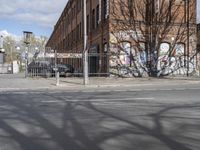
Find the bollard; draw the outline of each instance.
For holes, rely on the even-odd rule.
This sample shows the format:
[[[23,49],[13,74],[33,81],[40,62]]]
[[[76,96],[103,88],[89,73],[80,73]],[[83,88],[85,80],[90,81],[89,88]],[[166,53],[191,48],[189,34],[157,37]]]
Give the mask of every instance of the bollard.
[[[59,79],[60,75],[59,77],[59,71],[57,71],[56,74],[56,86],[59,86],[60,82],[60,77]]]

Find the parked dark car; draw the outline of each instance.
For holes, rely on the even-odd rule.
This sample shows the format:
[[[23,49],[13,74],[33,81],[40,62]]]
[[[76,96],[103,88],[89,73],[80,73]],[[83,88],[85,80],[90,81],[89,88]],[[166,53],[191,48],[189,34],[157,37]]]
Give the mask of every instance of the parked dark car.
[[[60,74],[60,76],[68,77],[73,75],[74,71],[74,70],[73,66],[72,66],[68,64],[58,64],[57,66],[59,74]]]
[[[29,76],[39,76],[48,77],[52,76],[53,69],[52,65],[53,66],[49,61],[32,61],[28,66],[28,72]]]

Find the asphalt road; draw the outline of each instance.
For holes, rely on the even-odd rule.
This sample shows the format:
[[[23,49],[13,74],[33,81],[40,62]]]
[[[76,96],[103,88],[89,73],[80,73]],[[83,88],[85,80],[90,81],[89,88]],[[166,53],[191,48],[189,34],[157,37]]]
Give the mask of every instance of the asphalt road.
[[[66,92],[58,90],[36,91],[20,91],[0,92],[0,150],[200,150],[200,89],[190,86],[190,88],[180,89],[140,90],[120,90],[98,91]]]

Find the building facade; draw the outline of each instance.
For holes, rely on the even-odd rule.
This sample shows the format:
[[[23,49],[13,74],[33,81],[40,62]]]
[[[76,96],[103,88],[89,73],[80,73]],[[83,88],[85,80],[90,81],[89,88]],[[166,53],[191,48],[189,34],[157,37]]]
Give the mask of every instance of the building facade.
[[[163,0],[96,0],[87,0],[87,33],[88,37],[87,42],[87,47],[89,50],[89,72],[92,74],[98,74],[124,76],[141,76],[156,75],[185,74],[190,74],[194,73],[196,69],[197,60],[194,56],[196,52],[196,0],[187,1],[185,0],[173,0],[169,1]],[[54,28],[54,30],[46,46],[48,48],[56,50],[59,54],[58,61],[61,63],[67,63],[73,65],[78,72],[82,72],[83,32],[83,0],[69,0],[66,6]]]
[[[57,58],[60,63],[65,63],[73,65],[78,72],[82,72],[83,67],[82,67],[83,37],[83,0],[69,0],[57,23],[54,28],[54,30],[46,46],[52,49],[56,49],[59,54],[64,53],[62,54],[66,54]],[[89,50],[90,57],[89,61],[89,67],[90,73],[108,73],[107,66],[107,61],[108,59],[105,50],[108,44],[109,40],[109,26],[108,11],[107,9],[109,5],[109,1],[105,0],[104,1],[98,0],[87,0],[87,31],[88,37],[87,42]]]
[[[197,25],[197,48],[200,52],[200,23],[198,24]]]

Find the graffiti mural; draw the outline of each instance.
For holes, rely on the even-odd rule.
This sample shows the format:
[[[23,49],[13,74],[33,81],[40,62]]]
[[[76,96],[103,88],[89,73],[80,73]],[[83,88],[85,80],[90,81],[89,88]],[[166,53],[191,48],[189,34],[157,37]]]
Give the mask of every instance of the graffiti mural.
[[[160,54],[158,59],[157,68],[157,76],[175,75],[186,75],[187,73],[192,75],[192,74],[196,73],[196,67],[195,69],[196,63],[194,62],[196,62],[195,58],[189,57],[188,61],[187,58],[184,54],[185,50],[185,46],[183,43],[179,43],[175,45],[175,48],[173,53],[170,53],[169,49],[170,45],[167,46],[167,43],[162,43],[160,49]]]
[[[159,76],[178,75],[188,75],[186,74],[192,75],[197,74],[198,70],[197,65],[197,55],[196,50],[194,46],[190,45],[192,50],[188,58],[186,54],[185,44],[180,42],[175,44],[174,40],[170,42],[163,42],[159,44],[158,50],[154,49],[147,49],[148,45],[140,39],[135,42],[131,42],[128,40],[130,35],[121,32],[119,39],[119,34],[110,36],[110,42],[109,46],[110,58],[109,64],[110,64],[110,76],[131,77],[141,77],[154,76],[161,77]]]
[[[146,68],[147,60],[147,54],[145,50],[145,45],[144,43],[140,43],[140,50],[137,50],[137,48],[132,46],[130,42],[123,42],[118,45],[117,46],[113,44],[111,45],[110,46],[112,50],[111,53],[112,51],[110,58],[110,71],[111,75],[115,75],[123,77],[139,77],[148,76],[148,69]]]

